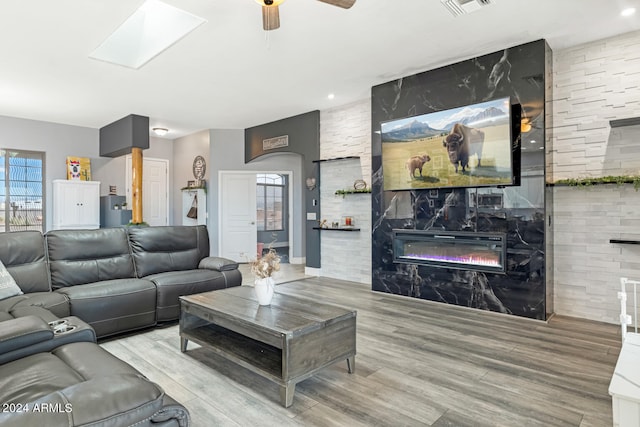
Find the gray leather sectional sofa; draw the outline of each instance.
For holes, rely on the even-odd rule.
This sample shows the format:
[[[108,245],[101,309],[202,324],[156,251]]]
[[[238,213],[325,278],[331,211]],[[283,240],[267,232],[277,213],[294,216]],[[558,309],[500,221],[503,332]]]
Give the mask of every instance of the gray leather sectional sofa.
[[[0,259],[24,294],[0,300],[0,406],[0,426],[96,425],[115,426],[186,426],[189,422],[188,411],[132,367],[108,353],[94,342],[98,338],[152,326],[160,322],[176,320],[179,316],[179,296],[241,285],[242,278],[235,262],[223,258],[209,257],[209,241],[206,226],[173,226],[169,227],[134,227],[91,230],[57,230],[42,234],[35,231],[0,233]]]

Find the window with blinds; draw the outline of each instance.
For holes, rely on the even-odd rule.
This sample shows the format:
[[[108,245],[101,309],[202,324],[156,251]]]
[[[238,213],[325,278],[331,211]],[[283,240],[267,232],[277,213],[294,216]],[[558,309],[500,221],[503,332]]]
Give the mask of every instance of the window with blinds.
[[[41,152],[7,149],[0,149],[0,232],[31,230],[36,230],[44,232],[44,179],[45,153]]]

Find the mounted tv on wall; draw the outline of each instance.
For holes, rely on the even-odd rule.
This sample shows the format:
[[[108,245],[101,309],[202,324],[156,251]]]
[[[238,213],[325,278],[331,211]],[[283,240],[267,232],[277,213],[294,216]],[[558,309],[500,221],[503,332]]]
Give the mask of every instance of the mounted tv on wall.
[[[514,159],[514,137],[519,128],[519,109],[512,107],[509,96],[481,103],[381,123],[382,151],[382,163],[384,183],[384,190],[406,190],[457,187],[479,187],[519,185],[518,174],[519,158]]]

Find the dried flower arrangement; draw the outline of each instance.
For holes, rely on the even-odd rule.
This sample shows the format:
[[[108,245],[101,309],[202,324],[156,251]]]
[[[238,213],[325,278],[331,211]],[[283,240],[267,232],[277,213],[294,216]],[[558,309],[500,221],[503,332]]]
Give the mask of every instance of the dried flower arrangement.
[[[256,277],[260,278],[264,278],[271,277],[274,272],[279,271],[280,267],[280,257],[274,249],[270,248],[266,254],[261,257],[251,261],[251,271]]]

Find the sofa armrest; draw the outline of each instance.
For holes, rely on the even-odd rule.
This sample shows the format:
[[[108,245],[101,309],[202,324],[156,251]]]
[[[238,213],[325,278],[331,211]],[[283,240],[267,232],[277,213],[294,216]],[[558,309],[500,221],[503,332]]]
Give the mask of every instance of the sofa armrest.
[[[93,425],[144,426],[154,425],[153,419],[163,411],[164,393],[160,387],[139,375],[131,374],[107,375],[88,380],[51,393],[31,402],[12,402],[28,409],[20,413],[9,413],[2,421],[2,427],[41,427]],[[48,409],[36,411],[36,407]],[[175,424],[180,424],[177,418]]]
[[[203,269],[207,269],[219,271],[225,271],[234,270],[238,268],[238,263],[232,260],[226,258],[220,257],[214,257],[210,256],[202,259],[199,264],[198,268]]]
[[[45,341],[53,339],[54,333],[45,321],[35,316],[27,316],[3,321],[0,330],[0,354],[4,354],[12,351],[26,347]]]

